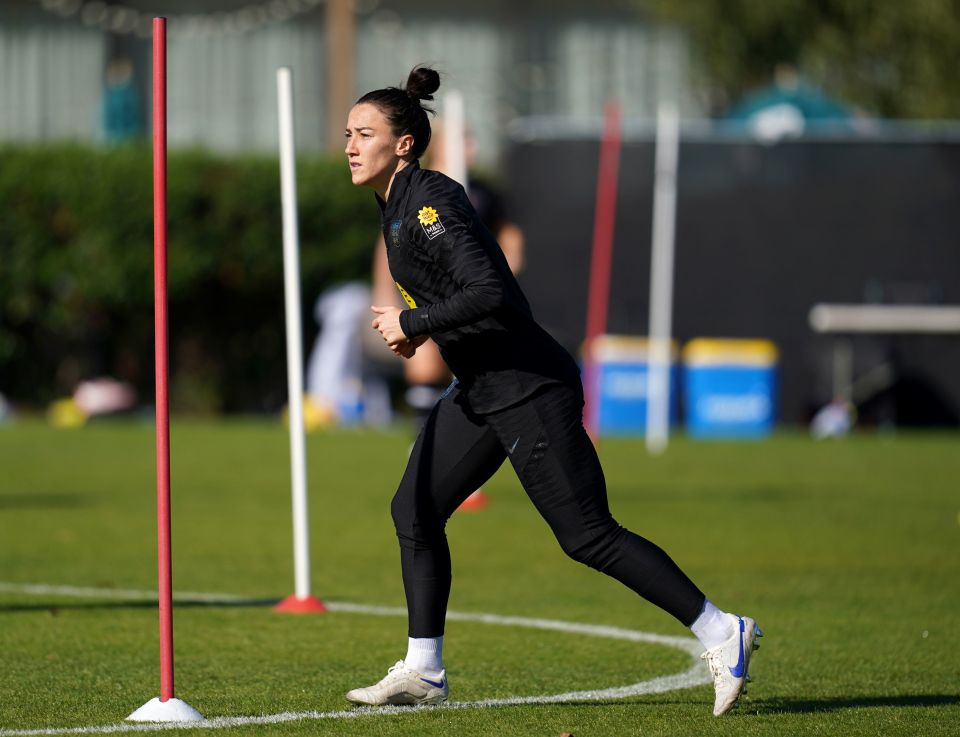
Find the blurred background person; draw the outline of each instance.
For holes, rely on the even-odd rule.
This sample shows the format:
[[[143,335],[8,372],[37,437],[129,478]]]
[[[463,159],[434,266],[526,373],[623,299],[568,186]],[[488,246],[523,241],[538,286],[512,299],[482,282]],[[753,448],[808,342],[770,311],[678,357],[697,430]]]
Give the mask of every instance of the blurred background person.
[[[500,245],[513,274],[518,275],[524,265],[524,234],[518,225],[510,220],[504,199],[497,188],[473,173],[477,150],[475,137],[468,131],[464,141],[469,175],[465,190],[480,219]],[[452,376],[433,340],[428,340],[411,359],[404,362],[404,371],[407,387],[404,397],[408,407],[412,410],[417,432],[445,387],[451,382]],[[403,304],[389,272],[383,236],[378,238],[373,268],[375,304]],[[444,127],[439,123],[435,129],[426,159],[430,168],[447,174],[449,168],[444,158]]]
[[[492,234],[501,247],[512,273],[517,276],[524,266],[524,235],[522,229],[509,218],[504,199],[497,188],[475,174],[477,147],[475,136],[468,129],[464,142],[468,179],[465,186],[469,199],[481,221]],[[417,434],[444,390],[454,378],[433,340],[428,339],[411,358],[402,363],[406,385],[404,400],[413,417],[415,434]],[[389,271],[383,237],[377,239],[373,268],[375,304],[403,304]],[[450,168],[445,160],[445,130],[441,122],[435,126],[430,146],[425,157],[431,168],[448,174]],[[489,498],[482,489],[478,489],[461,504],[461,509],[481,509],[489,503]]]
[[[388,385],[376,362],[368,357],[369,342],[363,338],[369,332],[367,315],[371,301],[371,289],[365,282],[351,281],[325,290],[316,301],[314,315],[320,328],[308,360],[305,383],[307,398],[304,416],[307,429],[313,429],[335,423],[350,425],[361,422],[376,426],[385,426],[393,418]]]
[[[103,128],[105,140],[109,143],[123,142],[139,136],[142,131],[139,96],[134,82],[133,63],[128,58],[116,58],[108,64],[105,73],[105,84],[103,94]]]

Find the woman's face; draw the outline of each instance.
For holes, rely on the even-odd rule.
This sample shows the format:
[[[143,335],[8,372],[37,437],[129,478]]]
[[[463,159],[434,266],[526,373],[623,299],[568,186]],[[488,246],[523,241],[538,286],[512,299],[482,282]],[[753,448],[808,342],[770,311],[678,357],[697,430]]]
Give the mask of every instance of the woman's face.
[[[409,153],[413,138],[408,135],[397,137],[393,135],[388,120],[378,107],[367,103],[354,105],[349,114],[346,131],[346,143],[345,152],[348,158],[353,184],[373,187],[379,194],[384,195],[401,159]]]

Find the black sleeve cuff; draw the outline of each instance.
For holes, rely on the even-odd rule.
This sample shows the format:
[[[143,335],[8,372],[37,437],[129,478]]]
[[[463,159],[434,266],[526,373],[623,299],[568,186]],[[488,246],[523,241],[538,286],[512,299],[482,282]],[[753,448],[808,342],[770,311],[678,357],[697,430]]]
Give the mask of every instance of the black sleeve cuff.
[[[401,311],[399,318],[400,327],[404,334],[408,339],[412,339],[426,333],[427,323],[426,319],[414,320],[415,313],[420,313],[426,316],[420,309],[415,308]],[[418,324],[423,329],[419,331],[415,328]]]

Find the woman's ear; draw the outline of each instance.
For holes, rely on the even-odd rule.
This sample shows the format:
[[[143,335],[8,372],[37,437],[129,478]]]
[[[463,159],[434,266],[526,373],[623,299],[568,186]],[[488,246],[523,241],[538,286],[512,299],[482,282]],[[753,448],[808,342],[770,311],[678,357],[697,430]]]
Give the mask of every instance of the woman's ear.
[[[411,153],[414,142],[414,137],[410,134],[404,134],[398,138],[395,150],[396,155],[403,158]]]

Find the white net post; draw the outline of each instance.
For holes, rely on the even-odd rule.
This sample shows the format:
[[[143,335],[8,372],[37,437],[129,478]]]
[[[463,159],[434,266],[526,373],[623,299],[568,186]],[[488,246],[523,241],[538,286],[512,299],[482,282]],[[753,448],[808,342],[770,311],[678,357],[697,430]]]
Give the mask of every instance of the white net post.
[[[675,106],[670,103],[661,103],[658,109],[655,160],[655,180],[652,237],[649,323],[648,390],[646,441],[648,452],[655,454],[662,453],[667,447],[669,435],[672,304],[674,272],[674,250],[679,142],[679,118]]]
[[[443,98],[443,133],[444,155],[446,174],[467,189],[468,179],[466,151],[465,105],[463,95],[459,90],[454,89],[447,92]]]

